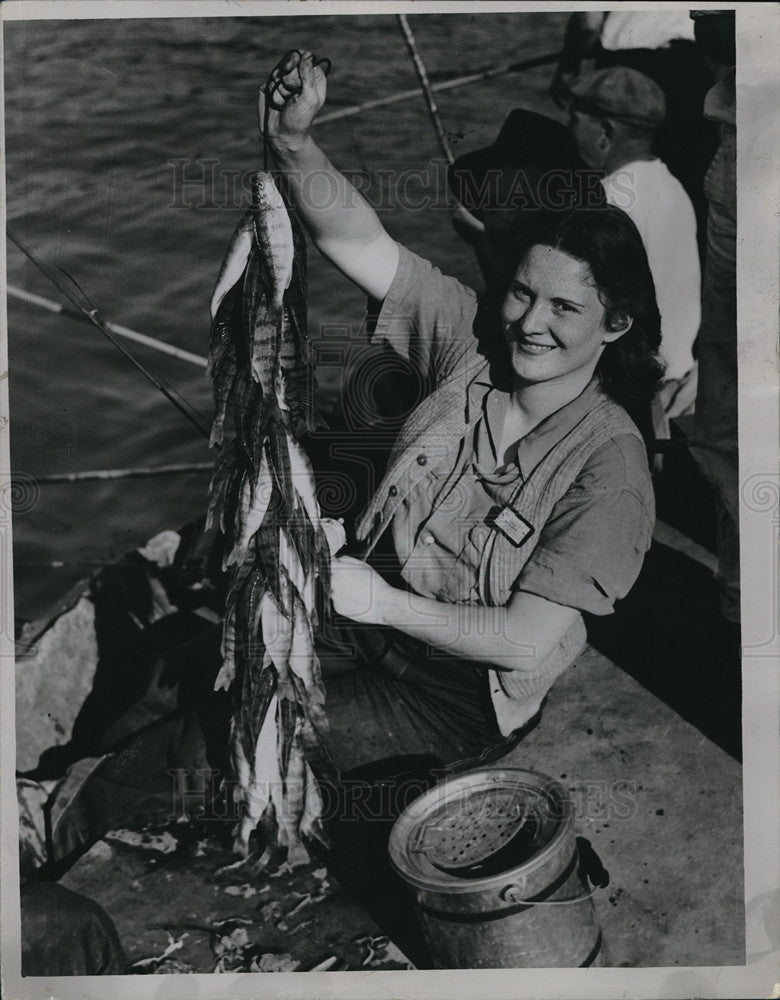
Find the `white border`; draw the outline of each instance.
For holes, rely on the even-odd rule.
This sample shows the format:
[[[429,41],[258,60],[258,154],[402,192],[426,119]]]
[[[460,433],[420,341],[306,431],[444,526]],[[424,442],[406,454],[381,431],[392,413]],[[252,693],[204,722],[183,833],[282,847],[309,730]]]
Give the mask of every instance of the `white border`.
[[[0,722],[3,752],[0,785],[3,806],[1,907],[4,994],[11,998],[136,998],[159,995],[172,998],[241,997],[440,997],[444,1000],[549,997],[777,997],[780,965],[776,932],[780,843],[777,719],[780,703],[777,565],[780,506],[777,312],[778,308],[778,112],[777,54],[780,49],[780,13],[774,4],[741,3],[737,4],[739,185],[738,198],[739,238],[738,319],[740,346],[740,466],[744,502],[741,521],[745,698],[743,704],[747,963],[745,967],[648,968],[581,970],[523,970],[442,972],[293,974],[216,976],[212,975],[39,979],[18,979],[18,924],[17,822],[13,777],[14,743],[12,650],[6,633],[0,637]],[[6,0],[0,8],[2,21],[28,19],[146,18],[281,15],[304,16],[315,14],[464,13],[462,3],[295,2],[291,0],[178,2]],[[0,503],[7,503],[10,492],[8,469],[8,379],[0,377]],[[0,525],[6,584],[0,599],[4,623],[12,622],[10,515]],[[528,4],[472,2],[466,12],[563,11],[574,9],[572,3]],[[0,344],[0,374],[7,372],[7,318],[3,308]],[[669,3],[633,3],[632,8],[667,9],[684,5]],[[581,3],[575,9],[609,10],[615,3]],[[700,8],[731,8],[731,3],[699,4]],[[5,287],[5,252],[2,248],[2,291]],[[5,178],[0,179],[5,224]]]

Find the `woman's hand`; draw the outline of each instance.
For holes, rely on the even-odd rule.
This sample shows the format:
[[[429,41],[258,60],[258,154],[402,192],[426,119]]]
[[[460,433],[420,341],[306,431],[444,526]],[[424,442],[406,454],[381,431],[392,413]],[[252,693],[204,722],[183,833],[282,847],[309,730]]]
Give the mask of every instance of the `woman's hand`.
[[[272,101],[273,106],[269,109],[266,138],[294,146],[307,137],[313,120],[325,101],[327,85],[326,76],[322,68],[314,65],[315,59],[311,52],[305,51],[300,54],[292,52],[283,64],[272,72],[267,85],[273,92]],[[265,85],[260,90],[258,98],[258,119],[261,133],[265,126],[265,112],[268,99]]]
[[[311,125],[326,96],[326,60],[317,60],[308,52],[291,53],[272,74],[258,96],[259,127],[266,135],[275,168],[284,178],[285,192],[317,249],[368,296],[379,301],[384,299],[395,275],[399,257],[398,245],[385,230],[375,211],[327,159],[310,134]]]
[[[333,558],[331,565],[331,596],[334,609],[337,613],[354,621],[372,624],[383,624],[395,591],[376,571],[363,561],[347,556]]]

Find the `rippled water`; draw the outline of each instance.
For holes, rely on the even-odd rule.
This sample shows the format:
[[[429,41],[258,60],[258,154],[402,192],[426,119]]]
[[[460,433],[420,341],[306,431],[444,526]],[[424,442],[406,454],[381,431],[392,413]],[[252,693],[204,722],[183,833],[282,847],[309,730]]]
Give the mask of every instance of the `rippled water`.
[[[333,59],[327,111],[417,86],[414,72],[394,16],[255,18],[16,22],[4,25],[8,228],[51,267],[62,267],[79,282],[104,317],[198,353],[205,353],[208,337],[208,302],[224,247],[237,219],[243,178],[261,163],[254,111],[256,88],[284,50],[302,46]],[[92,327],[10,300],[8,305],[12,468],[32,476],[68,471],[211,460],[204,442],[165,399]],[[35,507],[14,513],[16,615],[25,618],[45,611],[78,577],[164,528],[177,527],[203,509],[207,475],[191,474],[119,482],[43,485]],[[479,279],[469,252],[452,232],[442,201],[445,174],[422,97],[321,126],[319,140],[338,167],[361,172],[391,234],[449,271],[475,284]],[[415,15],[410,20],[429,72],[433,78],[534,56],[559,48],[565,14]],[[524,106],[556,114],[545,92],[552,70],[549,66],[441,93],[437,102],[456,154],[491,142],[511,108]],[[327,323],[359,327],[365,303],[348,282],[314,256],[310,261],[310,322],[315,339]],[[199,369],[134,346],[139,356],[209,416],[210,389]],[[56,299],[57,291],[9,244],[8,282]],[[333,369],[320,379],[325,404],[336,397],[339,373]]]

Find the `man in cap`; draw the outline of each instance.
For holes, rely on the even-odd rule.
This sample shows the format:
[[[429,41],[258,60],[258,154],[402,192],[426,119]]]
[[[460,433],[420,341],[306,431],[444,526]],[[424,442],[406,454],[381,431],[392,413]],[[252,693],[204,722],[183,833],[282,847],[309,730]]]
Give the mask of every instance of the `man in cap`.
[[[618,66],[581,76],[571,83],[570,128],[584,161],[606,173],[602,181],[608,202],[623,209],[633,220],[643,238],[655,284],[662,325],[662,354],[667,364],[667,380],[656,403],[654,417],[657,437],[668,437],[668,418],[689,410],[695,396],[695,365],[692,351],[700,323],[700,268],[696,236],[696,220],[693,206],[681,184],[652,150],[655,133],[665,120],[665,100],[663,92],[651,79],[630,68]]]
[[[667,113],[665,121],[655,134],[655,151],[682,184],[693,203],[700,232],[699,250],[702,260],[707,203],[702,190],[702,182],[718,143],[717,128],[703,116],[704,96],[715,81],[713,65],[701,43],[694,36],[693,24],[686,9],[639,11],[625,8],[628,4],[608,12],[584,11],[572,13],[567,24],[561,60],[551,85],[551,94],[559,107],[566,107],[570,94],[570,84],[580,73],[620,66],[629,67],[654,80],[665,93]]]

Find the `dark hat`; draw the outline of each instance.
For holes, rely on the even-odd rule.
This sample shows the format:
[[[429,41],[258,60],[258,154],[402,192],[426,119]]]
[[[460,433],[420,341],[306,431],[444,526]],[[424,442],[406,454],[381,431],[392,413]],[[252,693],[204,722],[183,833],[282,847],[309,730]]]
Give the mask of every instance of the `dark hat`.
[[[636,70],[623,66],[615,66],[579,76],[570,81],[569,86],[572,97],[571,107],[589,114],[598,115],[641,128],[656,129],[662,125],[666,116],[666,104],[663,91],[653,80]]]
[[[493,144],[461,156],[448,167],[448,182],[455,198],[477,218],[491,224],[508,225],[518,212],[546,208],[562,208],[567,200],[575,204],[580,203],[580,192],[586,187],[591,193],[588,198],[598,200],[603,191],[595,174],[580,158],[576,143],[566,126],[543,115],[523,109],[515,109],[510,113]]]

